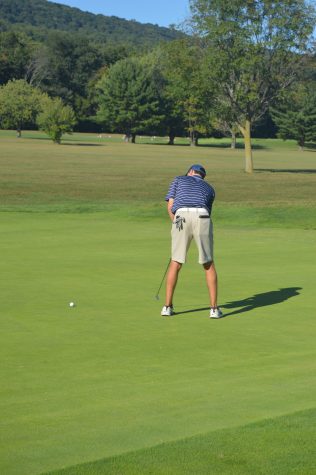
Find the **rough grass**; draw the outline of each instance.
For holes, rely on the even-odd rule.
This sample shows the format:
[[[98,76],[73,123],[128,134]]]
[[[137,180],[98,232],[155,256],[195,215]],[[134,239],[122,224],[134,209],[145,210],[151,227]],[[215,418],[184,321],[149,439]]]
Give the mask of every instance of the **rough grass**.
[[[292,142],[281,148],[280,141],[257,141],[259,149],[255,151],[254,165],[257,172],[250,176],[244,173],[243,150],[235,150],[219,147],[203,147],[148,145],[144,144],[136,145],[116,141],[87,137],[88,141],[83,143],[84,138],[80,134],[78,140],[76,135],[61,145],[54,144],[42,135],[33,133],[29,139],[26,132],[23,139],[16,139],[14,134],[2,133],[0,165],[1,169],[0,182],[0,197],[2,209],[25,209],[32,210],[48,208],[54,211],[62,210],[86,211],[107,209],[107,205],[114,202],[150,205],[160,203],[171,178],[178,174],[184,174],[192,163],[202,162],[208,173],[207,178],[216,188],[218,203],[263,207],[298,206],[304,207],[316,205],[316,168],[315,161],[316,151],[299,152]]]

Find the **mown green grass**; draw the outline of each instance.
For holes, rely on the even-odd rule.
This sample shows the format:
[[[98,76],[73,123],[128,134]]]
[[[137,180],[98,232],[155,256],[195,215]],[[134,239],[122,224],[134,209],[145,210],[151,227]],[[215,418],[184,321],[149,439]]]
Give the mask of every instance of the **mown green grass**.
[[[242,152],[226,149],[132,145],[104,140],[101,146],[54,145],[38,134],[18,140],[10,132],[1,135],[1,261],[2,265],[1,306],[1,474],[37,474],[101,459],[97,464],[70,469],[69,473],[271,473],[313,473],[312,412],[291,416],[295,412],[315,408],[315,297],[314,286],[315,250],[315,153],[298,152],[295,147],[257,149],[255,159],[256,168],[270,170],[247,177],[243,172]],[[169,225],[163,200],[169,181],[193,162],[202,162],[216,181],[217,199],[214,209],[216,257],[220,281],[220,301],[228,317],[214,322],[208,318],[208,300],[204,279],[193,247],[180,280],[175,302],[177,314],[172,320],[159,317],[161,304],[154,299],[169,257]],[[139,450],[123,459],[107,458]],[[243,426],[268,418],[273,421],[257,425]],[[281,438],[288,429],[287,451]],[[216,445],[207,458],[206,454],[210,441]],[[73,310],[67,305],[73,299],[77,305]],[[294,450],[295,440],[304,442]],[[84,142],[88,137],[74,136]],[[273,419],[288,414],[286,419]],[[235,191],[229,189],[234,181]]]
[[[279,475],[300,474],[312,474],[316,472],[316,462],[311,440],[315,440],[316,434],[316,411],[313,409],[270,420],[266,420],[243,427],[216,431],[191,438],[170,443],[128,454],[53,472],[50,475],[75,475],[124,474],[137,475],[141,474],[174,475],[178,474],[247,475],[263,475],[275,473]]]
[[[196,254],[193,249],[179,285],[175,303],[178,314],[174,319],[162,319],[159,314],[161,305],[154,298],[168,256],[169,244],[169,224],[125,221],[118,218],[107,219],[107,214],[66,215],[9,213],[2,227],[2,247],[5,258],[2,262],[2,331],[1,338],[3,426],[2,469],[4,473],[37,473],[146,447],[218,429],[231,427],[312,407],[315,399],[315,382],[312,376],[315,369],[315,322],[312,314],[316,303],[313,280],[315,232],[301,230],[217,229],[217,260],[221,286],[220,301],[229,317],[217,322],[208,319],[208,300],[202,272],[196,262]],[[294,265],[289,257],[294,249],[300,249],[300,261]],[[78,304],[74,310],[67,306],[72,299]]]

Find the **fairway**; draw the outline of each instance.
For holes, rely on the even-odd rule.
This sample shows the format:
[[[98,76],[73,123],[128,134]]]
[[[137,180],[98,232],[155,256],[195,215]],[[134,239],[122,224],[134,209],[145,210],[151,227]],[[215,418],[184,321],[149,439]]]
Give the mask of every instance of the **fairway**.
[[[256,174],[247,177],[243,170],[243,149],[232,151],[221,140],[198,148],[145,144],[123,144],[120,137],[102,139],[76,134],[60,146],[53,145],[40,134],[28,133],[19,141],[9,131],[0,135],[1,195],[1,361],[1,441],[0,472],[7,475],[42,474],[81,464],[81,468],[66,468],[65,474],[195,473],[215,474],[272,473],[316,474],[313,450],[316,387],[315,374],[315,327],[316,174],[315,151],[298,152],[293,143],[258,141],[255,153]],[[177,288],[174,318],[160,317],[162,302],[154,299],[170,254],[170,227],[163,199],[170,180],[196,162],[204,163],[217,194],[214,210],[216,260],[220,282],[220,303],[226,316],[218,321],[209,320],[207,290],[193,245]],[[262,451],[252,460],[252,439],[262,443]],[[214,438],[223,444],[214,447],[207,460],[208,445]],[[288,452],[284,455],[282,431],[288,434]],[[304,447],[296,452],[297,441],[304,439]]]

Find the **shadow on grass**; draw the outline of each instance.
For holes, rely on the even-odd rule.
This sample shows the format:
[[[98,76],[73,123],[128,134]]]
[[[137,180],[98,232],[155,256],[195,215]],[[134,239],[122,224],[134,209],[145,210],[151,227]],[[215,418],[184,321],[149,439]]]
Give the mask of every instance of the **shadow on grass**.
[[[316,143],[307,143],[309,144],[305,144],[304,149],[308,151],[316,151]]]
[[[284,173],[303,174],[314,174],[316,173],[316,169],[257,169],[256,167],[255,172],[260,172],[279,173]]]
[[[234,150],[234,149],[231,149],[231,144],[229,143],[221,143],[219,144],[215,143],[211,143],[209,144],[199,144],[198,147],[205,148],[222,148]],[[252,144],[252,150],[264,150],[268,148],[268,147],[262,145],[256,144]],[[244,149],[245,148],[243,143],[237,143],[235,149]]]
[[[209,311],[210,309],[210,307],[208,306],[206,307],[199,308],[189,309],[191,310],[177,311],[176,310],[175,315],[180,315],[184,314],[193,313],[201,311]]]
[[[266,292],[254,295],[245,299],[233,301],[223,305],[221,305],[221,308],[231,310],[228,313],[224,312],[224,317],[241,314],[255,309],[261,307],[270,306],[281,303],[287,300],[300,294],[301,287],[290,287],[286,288],[280,288],[279,290]],[[192,313],[196,312],[209,310],[209,306],[206,307],[198,308],[177,312],[176,311],[176,315]]]
[[[74,140],[75,141],[67,142],[63,142],[63,140],[60,144],[56,144],[56,145],[69,146],[77,146],[94,147],[105,146],[105,144],[103,143],[89,143],[77,142]],[[30,140],[42,141],[53,142],[51,141],[53,140],[48,137],[24,137],[23,135],[23,139]]]
[[[105,146],[102,144],[85,143],[78,143],[74,142],[70,143],[63,143],[63,142],[59,145],[68,146],[79,146],[92,147],[96,147]]]
[[[200,143],[195,147],[200,148],[213,148],[228,149],[235,150],[231,148],[231,144],[229,143],[217,143],[203,144]],[[189,143],[174,143],[173,145],[166,143],[157,143],[149,142],[145,141],[147,142],[138,142],[144,145],[162,146],[179,147],[188,147],[192,145]],[[252,150],[264,150],[268,148],[268,147],[262,145],[256,144],[252,144]],[[244,144],[237,143],[235,149],[245,149],[244,148]]]
[[[239,309],[225,314],[225,316],[235,315],[247,312],[260,307],[270,306],[281,303],[287,300],[300,294],[301,287],[289,287],[287,288],[280,288],[279,290],[266,292],[254,295],[245,299],[229,302],[221,307],[225,309],[233,309],[237,308]]]

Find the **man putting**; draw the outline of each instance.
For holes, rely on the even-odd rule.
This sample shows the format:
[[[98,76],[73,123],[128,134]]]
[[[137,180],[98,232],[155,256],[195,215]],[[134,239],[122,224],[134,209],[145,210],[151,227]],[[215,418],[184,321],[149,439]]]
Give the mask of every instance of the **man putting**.
[[[172,222],[172,254],[167,277],[166,288],[166,301],[161,313],[162,316],[170,316],[174,314],[173,303],[173,297],[182,264],[186,262],[186,255],[193,237],[198,247],[199,255],[199,263],[204,267],[210,300],[210,318],[220,318],[224,315],[217,305],[217,275],[214,262],[213,251],[213,230],[211,218],[212,205],[215,198],[215,192],[213,187],[204,181],[206,174],[204,167],[198,164],[192,165],[185,176],[177,176],[170,185],[168,193],[166,197],[168,213]]]

